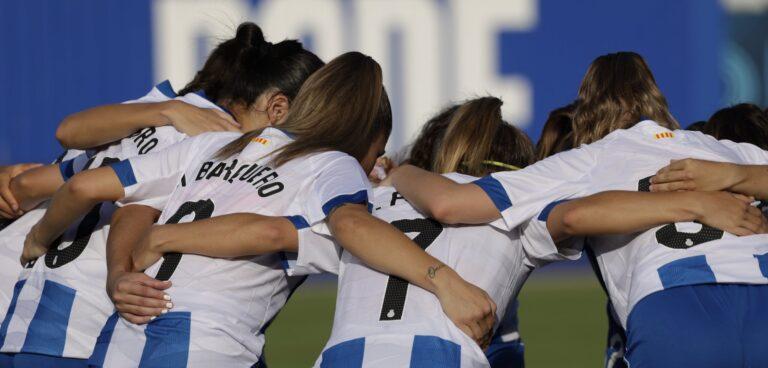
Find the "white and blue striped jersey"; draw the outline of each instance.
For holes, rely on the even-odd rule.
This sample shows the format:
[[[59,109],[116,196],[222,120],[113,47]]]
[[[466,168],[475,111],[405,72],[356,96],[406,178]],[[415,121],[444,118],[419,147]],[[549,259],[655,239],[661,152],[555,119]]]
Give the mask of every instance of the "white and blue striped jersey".
[[[333,328],[330,339],[314,367],[382,367],[487,367],[489,363],[480,347],[449,320],[442,311],[439,301],[432,293],[412,285],[399,278],[380,273],[368,267],[350,253],[342,252],[339,268],[339,283]],[[533,268],[524,252],[521,243],[528,241],[551,241],[545,224],[536,221],[507,232],[503,224],[475,226],[447,226],[426,217],[417,211],[392,187],[377,187],[374,192],[374,216],[388,222],[405,233],[427,252],[452,268],[466,280],[486,291],[497,305],[498,321],[517,294]],[[307,262],[303,253],[308,247],[319,248],[321,240],[300,242],[298,265]],[[467,182],[477,178],[456,174],[446,174],[453,180]]]
[[[19,276],[23,269],[19,261],[22,252],[24,241],[28,232],[42,217],[46,210],[48,202],[46,201],[18,218],[0,231],[0,321],[4,321],[0,326],[0,345],[1,347],[8,328],[8,322],[5,317],[11,306],[11,315],[15,307],[15,302],[23,284],[18,282]],[[81,155],[84,151],[76,150],[67,150],[57,161],[71,159]]]
[[[649,178],[673,159],[691,158],[747,164],[767,164],[768,153],[750,144],[739,144],[724,140],[720,141],[698,132],[677,130],[671,131],[648,119],[628,129],[617,130],[598,142],[555,155],[517,172],[495,173],[476,182],[493,200],[508,226],[517,226],[521,221],[533,217],[545,222],[549,212],[557,201],[581,197],[608,190],[648,191]],[[625,235],[592,237],[586,240],[594,253],[614,308],[622,324],[626,328],[627,317],[636,303],[649,294],[678,286],[708,283],[768,284],[768,234],[740,237],[697,223],[689,222],[659,226],[643,232]],[[557,251],[546,243],[538,243],[528,252],[543,258]]]
[[[111,203],[102,203],[97,205],[82,219],[67,230],[51,247],[47,254],[23,271],[18,282],[15,308],[6,320],[7,329],[1,351],[11,353],[23,352],[61,357],[85,359],[90,357],[99,334],[114,308],[104,288],[107,274],[106,259],[106,245],[111,217],[116,207]],[[188,137],[171,126],[145,128],[96,152],[88,152],[60,164],[62,176],[66,180],[79,171],[106,165],[134,156],[146,154],[183,140]],[[170,84],[166,81],[153,88],[146,96],[126,103],[166,101],[175,98],[199,107],[219,109],[216,105],[197,94],[176,97]],[[23,245],[23,238],[17,240]]]
[[[255,213],[272,216],[288,216],[298,229],[320,228],[332,210],[346,203],[368,204],[370,187],[365,174],[357,161],[349,155],[336,151],[315,153],[294,159],[278,167],[272,165],[272,153],[292,141],[285,132],[268,127],[239,153],[227,158],[217,158],[216,153],[224,146],[240,136],[234,133],[206,133],[156,153],[137,157],[111,165],[126,189],[122,204],[139,203],[163,210],[158,223],[188,222],[233,213]],[[154,366],[190,367],[249,367],[259,362],[265,340],[264,330],[282,307],[299,279],[288,277],[286,257],[281,252],[248,258],[222,259],[189,254],[169,254],[146,270],[147,274],[160,280],[171,280],[173,284],[166,292],[172,297],[174,308],[145,325],[135,325],[116,317],[106,326],[90,362],[94,366],[117,367]]]

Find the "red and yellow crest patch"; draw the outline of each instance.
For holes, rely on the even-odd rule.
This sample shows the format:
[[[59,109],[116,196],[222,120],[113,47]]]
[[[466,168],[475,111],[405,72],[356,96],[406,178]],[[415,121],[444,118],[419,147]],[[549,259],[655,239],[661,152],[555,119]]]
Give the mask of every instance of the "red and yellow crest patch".
[[[670,132],[661,132],[663,133],[658,133],[654,135],[655,139],[674,138],[674,133]]]
[[[261,143],[259,144],[265,145],[269,144],[269,140],[261,137],[257,137],[252,139],[252,142]]]

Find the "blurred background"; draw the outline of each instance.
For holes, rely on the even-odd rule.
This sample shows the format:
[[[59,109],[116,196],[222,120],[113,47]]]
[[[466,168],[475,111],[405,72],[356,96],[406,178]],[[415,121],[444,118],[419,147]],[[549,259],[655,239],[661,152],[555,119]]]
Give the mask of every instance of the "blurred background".
[[[604,0],[319,0],[0,0],[0,164],[52,161],[61,151],[54,137],[55,127],[65,115],[94,105],[124,101],[144,94],[153,84],[169,78],[177,91],[189,81],[215,44],[232,36],[237,24],[248,19],[261,25],[269,41],[297,38],[327,61],[345,50],[360,50],[376,58],[382,65],[393,106],[396,127],[388,145],[394,150],[409,141],[428,117],[450,102],[488,93],[504,99],[504,118],[523,128],[535,140],[549,111],[572,100],[589,62],[602,53],[624,50],[637,51],[646,57],[676,117],[684,125],[707,118],[718,108],[741,101],[768,105],[768,0],[658,0],[630,1]],[[547,267],[537,272],[521,294],[521,332],[526,343],[528,367],[595,367],[601,365],[605,331],[604,296],[588,266],[582,262]],[[308,367],[321,349],[331,324],[335,286],[333,277],[321,276],[306,284],[272,326],[266,355],[271,367]]]

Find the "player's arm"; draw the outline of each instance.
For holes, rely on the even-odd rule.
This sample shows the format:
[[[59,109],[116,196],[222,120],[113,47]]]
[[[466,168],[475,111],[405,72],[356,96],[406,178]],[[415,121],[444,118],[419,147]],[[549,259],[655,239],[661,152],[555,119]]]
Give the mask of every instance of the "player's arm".
[[[501,217],[500,213],[494,203],[482,189],[474,184],[460,184],[437,174],[409,165],[403,165],[390,173],[392,185],[415,207],[430,217],[447,224],[481,224],[488,223]]]
[[[678,222],[697,221],[739,235],[747,235],[766,232],[766,224],[760,210],[749,205],[749,198],[724,192],[682,192],[652,193],[621,191],[609,191],[555,205],[548,214],[545,214],[547,228],[555,242],[574,236],[582,236],[624,234],[642,231],[664,224]]]
[[[660,191],[691,190],[708,191],[726,190],[760,198],[768,198],[768,165],[745,165],[723,162],[718,162],[694,159],[686,159],[682,160],[674,160],[667,166],[658,171],[656,175],[651,179],[651,191]]]
[[[131,253],[144,235],[150,230],[161,212],[153,208],[141,205],[127,205],[116,210],[112,217],[110,230],[107,242],[107,259],[108,275],[106,285],[107,292],[121,316],[132,323],[141,324],[149,322],[152,318],[161,314],[172,307],[170,296],[163,291],[171,286],[170,281],[160,281],[150,277],[142,272],[135,271],[132,267]]]
[[[159,225],[152,227],[137,243],[132,256],[134,269],[142,270],[156,262],[163,254],[172,252],[195,254],[218,258],[230,258],[259,255],[282,251],[298,252],[298,236],[297,229],[290,220],[284,217],[265,216],[249,213],[234,213],[188,223]]]
[[[213,131],[239,131],[239,126],[230,115],[217,110],[200,108],[178,100],[171,100],[162,102],[146,103],[130,103],[105,105],[92,108],[67,116],[61,123],[56,132],[56,137],[65,148],[85,149],[95,147],[122,139],[143,128],[173,125],[178,130],[190,136],[194,136],[204,132]]]
[[[182,176],[186,167],[202,149],[199,143],[209,137],[202,136],[198,138],[188,139],[152,153],[117,162],[107,166],[80,172],[71,177],[55,194],[44,216],[31,230],[27,236],[22,257],[22,262],[31,260],[46,252],[49,244],[76,220],[82,217],[95,205],[104,201],[117,201],[125,199],[124,204],[143,204],[158,208],[162,208]]]
[[[328,216],[327,223],[333,236],[345,250],[359,258],[367,265],[381,272],[402,278],[433,293],[440,301],[446,315],[461,329],[482,346],[486,346],[490,339],[495,318],[495,304],[484,291],[465,281],[453,270],[415,245],[405,234],[367,212],[364,204],[345,204],[332,211]]]
[[[27,236],[21,260],[23,264],[38,257],[48,251],[48,246],[57,237],[62,234],[67,227],[83,216],[95,205],[103,201],[117,201],[125,196],[123,186],[115,172],[111,167],[103,167],[78,173],[59,189],[53,197],[50,205],[42,219],[33,227]]]
[[[11,184],[14,179],[25,172],[40,166],[42,165],[40,164],[25,163],[6,166],[0,166],[0,218],[12,219],[22,215],[24,211],[19,204],[18,195],[14,193]]]
[[[51,197],[64,183],[64,179],[59,168],[59,164],[42,166],[26,171],[12,179],[9,188],[18,202],[18,208],[23,211],[28,211],[34,208],[41,202]]]

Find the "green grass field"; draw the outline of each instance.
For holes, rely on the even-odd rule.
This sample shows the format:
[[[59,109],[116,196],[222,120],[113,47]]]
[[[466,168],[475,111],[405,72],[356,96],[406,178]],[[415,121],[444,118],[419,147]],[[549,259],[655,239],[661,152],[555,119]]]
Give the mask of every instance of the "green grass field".
[[[526,345],[526,368],[565,368],[598,367],[602,364],[605,334],[607,324],[604,311],[605,297],[594,276],[553,276],[545,274],[541,276],[534,275],[525,286],[520,296],[520,330]],[[329,334],[332,323],[335,292],[335,283],[307,285],[298,291],[267,332],[266,360],[271,368],[295,368],[310,367],[321,351]]]

